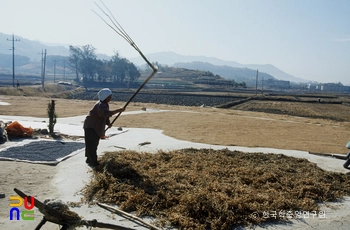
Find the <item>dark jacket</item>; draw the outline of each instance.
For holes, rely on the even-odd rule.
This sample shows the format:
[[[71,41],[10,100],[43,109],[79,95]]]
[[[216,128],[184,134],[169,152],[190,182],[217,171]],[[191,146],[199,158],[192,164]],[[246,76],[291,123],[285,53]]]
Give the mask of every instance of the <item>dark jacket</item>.
[[[109,110],[109,106],[108,103],[104,102],[98,101],[89,112],[86,118],[85,119],[83,129],[89,128],[93,128],[98,136],[102,137],[105,135],[105,131],[106,125],[110,125],[110,121],[109,118],[114,114]]]

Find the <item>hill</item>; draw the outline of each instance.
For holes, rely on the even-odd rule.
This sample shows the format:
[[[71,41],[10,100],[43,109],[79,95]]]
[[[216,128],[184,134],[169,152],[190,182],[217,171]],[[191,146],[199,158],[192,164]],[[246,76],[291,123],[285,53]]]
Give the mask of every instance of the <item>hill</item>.
[[[219,66],[208,63],[202,62],[189,62],[187,63],[178,63],[174,64],[174,67],[192,69],[207,71],[209,71],[219,75],[225,79],[229,80],[233,80],[237,82],[245,82],[249,85],[255,85],[256,81],[256,79],[257,71],[252,69],[246,68],[237,68],[229,66]],[[275,79],[274,77],[266,73],[260,72],[259,71],[258,78],[266,80],[271,79]]]
[[[20,56],[25,56],[29,58],[31,62],[40,62],[41,58],[41,52],[46,49],[48,56],[69,56],[69,44],[53,44],[47,43],[40,41],[35,41],[24,38],[20,36],[15,35],[14,38],[16,40],[20,40],[15,42],[15,51],[16,61]],[[11,55],[11,67],[12,65],[12,42],[8,40],[12,40],[12,35],[0,33],[0,54],[3,55]],[[101,54],[97,54],[98,58],[103,59],[110,59],[109,55]],[[0,56],[0,60],[0,61],[5,60]],[[21,63],[17,63],[18,65]]]
[[[41,42],[37,41],[30,40],[16,35],[13,39],[16,39],[20,40],[15,42],[15,55],[19,55],[28,57],[32,62],[36,62],[40,60],[41,60],[41,55],[38,54],[42,52],[42,50],[43,50],[47,49],[47,53],[51,55],[56,55],[67,56],[69,55],[69,51],[68,46],[58,45],[47,45]],[[12,51],[10,50],[12,47],[12,42],[7,40],[12,40],[12,35],[8,35],[6,34],[0,33],[0,46],[3,47],[9,47],[7,48],[1,48],[0,53],[4,54],[8,54],[12,55]]]
[[[233,61],[225,61],[214,57],[196,56],[190,56],[182,55],[172,52],[157,52],[159,53],[154,53],[146,55],[149,60],[160,63],[165,65],[174,66],[178,63],[199,62],[209,63],[213,65],[220,66],[229,66],[235,68],[246,68],[251,69],[256,71],[257,69],[262,72],[269,74],[275,78],[279,80],[283,80],[295,82],[307,82],[306,80],[299,78],[293,76],[284,72],[276,67],[270,64],[263,65],[253,64],[241,64],[237,62]],[[142,58],[136,57],[129,60],[137,65],[141,65],[145,64]],[[215,72],[214,72],[214,74],[220,74]],[[205,70],[204,68],[200,70]]]
[[[218,75],[216,75],[210,71],[196,70],[184,68],[177,67],[173,67],[158,65],[159,70],[157,74],[152,78],[148,84],[148,87],[159,88],[185,88],[189,89],[194,88],[203,88],[201,89],[210,88],[219,88],[226,87],[239,86],[240,82],[236,83],[231,80],[227,80]],[[139,80],[141,83],[149,74],[148,70],[143,70],[141,73],[141,77]]]
[[[255,73],[258,68],[260,78],[269,79],[276,78],[274,79],[283,80],[295,82],[306,82],[305,80],[294,77],[284,72],[270,64],[263,65],[249,64],[244,65],[233,61],[225,61],[214,57],[196,56],[190,56],[182,55],[172,52],[159,52],[146,55],[150,60],[165,65],[190,69],[194,69],[204,71],[210,71],[228,80],[234,80],[238,82],[248,82],[257,75]],[[18,36],[14,36],[14,39],[19,40],[15,42],[15,57],[17,70],[20,73],[24,72],[33,74],[40,73],[41,63],[42,56],[40,54],[43,50],[47,49],[47,57],[54,56],[66,57],[69,56],[69,45],[48,44],[40,41],[34,41]],[[12,35],[0,33],[0,47],[9,47],[0,49],[0,70],[7,73],[11,72],[12,62],[12,51],[10,50],[12,47],[11,41]],[[128,59],[136,65],[141,66],[145,64],[143,59],[140,57]],[[107,60],[111,58],[103,54],[96,54],[99,59]],[[63,70],[64,63],[55,63],[60,66]],[[53,60],[51,64],[53,67]]]

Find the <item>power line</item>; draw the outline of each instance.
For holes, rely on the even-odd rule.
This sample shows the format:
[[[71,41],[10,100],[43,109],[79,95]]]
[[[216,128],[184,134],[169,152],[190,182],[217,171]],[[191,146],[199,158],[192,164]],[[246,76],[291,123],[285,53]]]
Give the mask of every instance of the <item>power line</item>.
[[[13,33],[12,38],[11,40],[9,39],[6,40],[8,41],[12,41],[12,46],[13,56],[12,60],[13,64],[13,87],[15,87],[15,64],[14,53],[15,49],[14,42],[16,41],[20,41],[20,39],[14,39],[14,35]]]

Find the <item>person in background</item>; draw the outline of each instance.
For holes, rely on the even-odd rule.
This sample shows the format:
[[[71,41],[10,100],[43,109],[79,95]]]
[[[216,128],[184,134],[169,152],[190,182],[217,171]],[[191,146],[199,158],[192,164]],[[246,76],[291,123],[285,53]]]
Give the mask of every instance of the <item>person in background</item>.
[[[109,103],[112,98],[112,93],[109,88],[105,88],[100,90],[97,94],[99,100],[95,104],[89,112],[84,121],[84,125],[83,126],[84,130],[85,146],[85,151],[86,163],[93,167],[99,165],[97,158],[97,150],[99,143],[100,138],[106,138],[105,134],[105,130],[106,126],[111,127],[109,118],[113,115],[122,112],[126,109],[121,108],[114,110],[109,110]]]

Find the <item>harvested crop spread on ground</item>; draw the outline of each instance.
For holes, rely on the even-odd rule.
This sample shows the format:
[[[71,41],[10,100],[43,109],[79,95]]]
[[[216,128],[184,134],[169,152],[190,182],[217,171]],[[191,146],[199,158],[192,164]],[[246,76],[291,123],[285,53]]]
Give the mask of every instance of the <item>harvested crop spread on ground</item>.
[[[94,176],[90,184],[85,187],[83,192],[87,200],[118,205],[124,211],[132,212],[139,216],[152,216],[158,218],[157,225],[171,225],[181,228],[210,229],[229,229],[234,226],[256,224],[268,221],[287,221],[305,211],[321,213],[317,203],[327,201],[333,201],[345,195],[350,195],[350,175],[325,171],[307,160],[290,157],[280,154],[246,153],[224,149],[220,150],[202,149],[184,149],[170,152],[159,151],[155,154],[131,151],[109,152],[101,157],[101,165],[94,170]],[[278,215],[265,215],[274,212]]]

